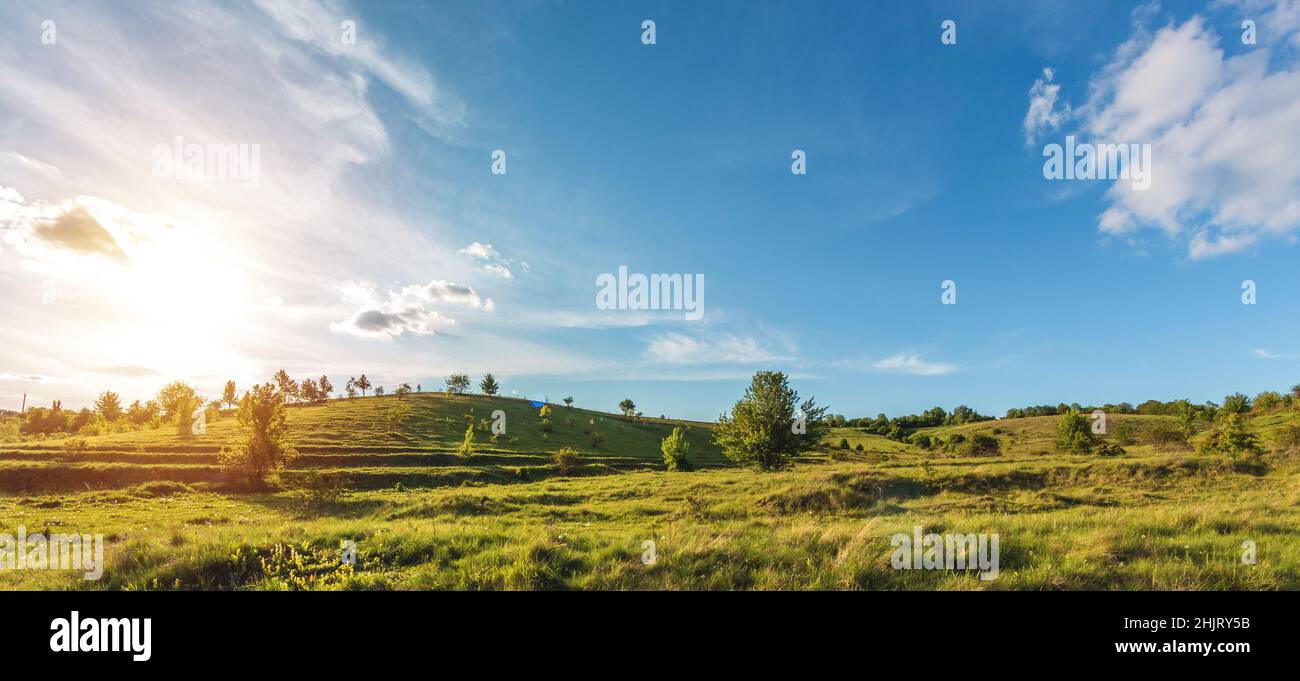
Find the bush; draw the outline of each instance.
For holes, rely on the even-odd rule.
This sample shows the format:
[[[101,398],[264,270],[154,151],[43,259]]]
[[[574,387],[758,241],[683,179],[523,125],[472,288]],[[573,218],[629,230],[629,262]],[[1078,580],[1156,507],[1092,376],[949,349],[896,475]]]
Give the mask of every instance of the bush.
[[[1234,457],[1243,454],[1257,454],[1262,452],[1262,448],[1256,435],[1247,431],[1238,414],[1229,412],[1223,428],[1202,443],[1201,451],[1208,453],[1216,453]]]
[[[557,451],[553,456],[553,464],[557,471],[563,475],[567,475],[580,465],[580,455],[578,451],[571,448],[565,447]]]
[[[288,436],[284,395],[274,384],[268,383],[263,385],[255,385],[241,399],[237,417],[241,432],[239,438],[222,449],[220,459],[231,471],[243,477],[245,481],[255,486],[264,485],[267,475],[280,469],[298,455]]]
[[[1096,447],[1094,453],[1100,456],[1117,456],[1126,454],[1126,450],[1122,447],[1116,444],[1110,443],[1103,443]]]
[[[850,449],[850,444],[846,438],[842,438],[838,446],[842,450],[846,450]]]
[[[679,427],[675,427],[670,435],[663,439],[661,443],[661,449],[665,464],[669,471],[690,470],[690,464],[686,457],[690,448],[690,443],[686,441],[684,430]]]
[[[1293,453],[1300,452],[1300,426],[1294,425],[1287,425],[1279,429],[1276,438],[1276,445],[1279,450],[1286,453]]]
[[[1183,449],[1187,447],[1187,435],[1183,428],[1175,424],[1159,421],[1147,427],[1144,433],[1144,439],[1156,449]]]
[[[1087,419],[1080,412],[1071,410],[1062,415],[1058,425],[1056,441],[1057,448],[1063,451],[1077,453],[1086,453],[1090,451],[1093,445],[1093,435]]]
[[[995,438],[987,434],[977,433],[967,440],[959,444],[956,449],[958,454],[964,456],[981,456],[998,455],[1000,452],[1000,442]]]

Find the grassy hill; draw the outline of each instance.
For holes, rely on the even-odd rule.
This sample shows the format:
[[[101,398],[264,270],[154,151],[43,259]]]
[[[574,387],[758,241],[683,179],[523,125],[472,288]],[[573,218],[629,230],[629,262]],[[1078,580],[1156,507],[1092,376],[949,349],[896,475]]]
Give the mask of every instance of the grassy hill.
[[[1168,452],[1140,442],[1141,427],[1165,417],[1111,416],[1110,428],[1127,421],[1140,435],[1123,456],[1103,457],[1055,452],[1055,417],[1002,420],[933,429],[936,434],[988,432],[1003,442],[1001,455],[964,458],[925,450],[849,428],[832,430],[825,442],[863,444],[863,451],[831,449],[806,455],[789,472],[765,473],[729,466],[709,441],[707,424],[692,424],[689,437],[700,471],[664,472],[657,447],[672,423],[632,423],[608,414],[554,407],[554,431],[544,438],[531,404],[514,399],[423,394],[407,398],[368,398],[290,409],[291,430],[303,453],[275,492],[235,493],[223,489],[215,452],[234,431],[233,416],[209,424],[206,435],[183,441],[168,429],[87,438],[85,451],[68,451],[66,439],[0,446],[0,530],[103,532],[107,537],[108,568],[102,582],[83,581],[66,572],[0,571],[0,588],[182,589],[409,588],[514,589],[1298,589],[1300,573],[1300,457],[1286,451],[1235,460],[1195,454],[1187,447]],[[1001,544],[1001,575],[991,582],[959,570],[895,570],[890,566],[891,537],[919,526],[927,532],[998,533]],[[479,452],[467,461],[455,455],[469,409],[477,419],[505,410],[509,435],[493,446],[480,433]],[[1265,414],[1247,423],[1268,442],[1282,425],[1300,422],[1294,411]],[[562,475],[548,457],[563,445],[583,451],[581,469]],[[356,541],[357,565],[338,561],[340,541]],[[593,417],[606,440],[596,449],[582,431]],[[1244,540],[1258,546],[1258,562],[1248,565],[1239,559]],[[655,543],[656,560],[643,563],[649,540]]]
[[[400,399],[394,396],[370,397],[291,407],[288,411],[289,430],[300,455],[282,477],[291,486],[308,470],[351,488],[447,486],[475,482],[499,482],[535,479],[550,474],[552,455],[563,446],[581,451],[587,473],[662,467],[660,443],[678,424],[686,428],[693,461],[704,467],[720,465],[725,461],[701,424],[668,420],[636,421],[600,412],[552,405],[552,432],[543,432],[536,408],[529,401],[514,398],[422,393]],[[224,478],[218,462],[220,448],[234,437],[239,426],[232,414],[207,423],[205,433],[182,439],[172,426],[97,436],[0,445],[0,491],[21,492],[55,489],[97,489],[149,482],[218,483]],[[467,460],[456,453],[467,429],[466,417],[489,420],[496,409],[505,413],[506,433],[492,444],[489,433],[476,433],[474,456]],[[592,426],[602,438],[597,446],[586,433]]]

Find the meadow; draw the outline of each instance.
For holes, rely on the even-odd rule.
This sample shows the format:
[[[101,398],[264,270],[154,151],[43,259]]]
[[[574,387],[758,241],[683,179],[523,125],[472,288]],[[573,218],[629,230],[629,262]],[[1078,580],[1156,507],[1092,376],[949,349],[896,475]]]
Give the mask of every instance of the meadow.
[[[1294,589],[1300,586],[1300,459],[1288,450],[1237,458],[1195,453],[1198,435],[1184,448],[1132,443],[1119,456],[1061,453],[1052,445],[1059,416],[1006,419],[924,429],[934,435],[986,433],[1002,443],[996,455],[964,456],[921,448],[852,428],[833,428],[818,449],[800,456],[788,471],[764,472],[733,465],[712,442],[710,423],[638,419],[552,404],[552,432],[544,432],[532,403],[511,398],[425,393],[340,400],[288,409],[289,430],[300,454],[267,490],[233,489],[217,459],[219,450],[238,430],[232,414],[208,422],[206,432],[184,440],[168,427],[81,438],[21,439],[0,444],[0,531],[104,533],[108,566],[99,582],[58,571],[0,571],[0,589]],[[895,570],[890,563],[892,535],[922,531],[999,534],[1001,574],[989,582],[963,570]],[[685,427],[694,471],[665,471],[659,446],[675,425]],[[507,435],[478,434],[470,457],[457,453],[468,422],[488,419],[495,409],[506,413]],[[1280,427],[1300,423],[1300,414],[1289,408],[1251,418],[1246,425],[1268,444]],[[1112,430],[1138,432],[1171,416],[1112,415]],[[579,451],[579,461],[559,464],[553,455],[563,446]],[[355,541],[356,564],[340,561],[340,545]],[[1243,541],[1258,547],[1254,564],[1242,561]]]

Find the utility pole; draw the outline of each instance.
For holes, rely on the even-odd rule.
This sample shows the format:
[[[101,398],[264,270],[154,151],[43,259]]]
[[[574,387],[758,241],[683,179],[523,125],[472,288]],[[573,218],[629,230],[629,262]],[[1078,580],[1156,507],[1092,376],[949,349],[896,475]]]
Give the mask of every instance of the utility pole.
[[[25,409],[26,393],[24,393],[23,396],[22,402],[22,406],[20,410],[20,414],[24,414],[25,413]]]

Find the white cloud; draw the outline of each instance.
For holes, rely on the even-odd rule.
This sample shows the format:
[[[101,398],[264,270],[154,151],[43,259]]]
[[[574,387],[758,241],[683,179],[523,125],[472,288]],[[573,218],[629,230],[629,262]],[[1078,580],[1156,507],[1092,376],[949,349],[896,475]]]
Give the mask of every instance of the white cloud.
[[[1071,116],[1069,105],[1065,104],[1063,109],[1058,109],[1056,105],[1061,86],[1053,82],[1055,74],[1053,68],[1047,67],[1043,69],[1043,77],[1036,80],[1029,92],[1029,106],[1023,124],[1027,144],[1033,144],[1040,135],[1052,132]]]
[[[1151,34],[1139,27],[1091,82],[1088,102],[1074,111],[1081,125],[1078,135],[1094,143],[1151,144],[1150,189],[1135,192],[1127,181],[1112,184],[1105,195],[1109,205],[1098,218],[1098,230],[1107,235],[1126,235],[1143,228],[1154,228],[1186,247],[1189,258],[1200,259],[1241,251],[1269,239],[1286,238],[1300,230],[1300,66],[1295,53],[1271,47],[1267,39],[1233,56],[1226,56],[1218,37],[1199,16],[1180,24],[1171,24]],[[1271,4],[1252,2],[1252,6],[1278,17],[1276,23],[1259,22],[1261,35],[1269,31],[1281,45],[1300,28],[1300,3]],[[1025,122],[1028,135],[1031,121],[1051,121],[1032,105]],[[1043,80],[1043,98],[1055,98]],[[1239,35],[1235,28],[1226,35],[1234,41]]]
[[[487,312],[494,310],[495,305],[492,299],[482,299],[473,288],[439,280],[435,280],[423,285],[407,285],[396,291],[390,291],[381,296],[373,283],[346,281],[339,285],[344,301],[358,308],[347,319],[330,325],[331,330],[371,338],[392,338],[408,332],[418,335],[430,335],[457,324],[456,320],[442,313],[438,308],[444,305],[454,305]]]
[[[474,260],[481,261],[481,269],[503,279],[513,279],[513,274],[507,265],[515,263],[512,259],[505,258],[490,244],[485,244],[474,242],[458,252]],[[527,263],[522,263],[523,269],[528,270]]]
[[[766,347],[758,339],[728,334],[721,334],[704,337],[688,335],[676,332],[665,332],[651,337],[643,354],[649,360],[673,364],[694,364],[733,363],[748,364],[789,360],[789,356],[784,356]]]
[[[1291,360],[1300,359],[1300,354],[1286,354],[1274,353],[1264,349],[1256,349],[1251,353],[1262,359],[1279,360]]]
[[[871,368],[886,373],[897,373],[928,376],[949,374],[957,370],[957,366],[952,364],[924,361],[919,354],[900,353],[873,363]]]

